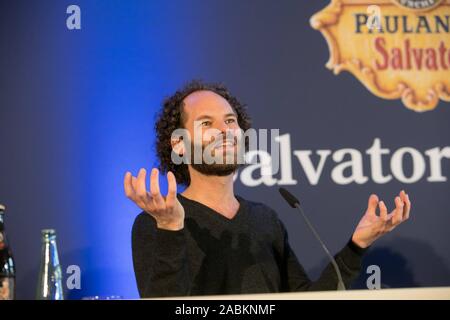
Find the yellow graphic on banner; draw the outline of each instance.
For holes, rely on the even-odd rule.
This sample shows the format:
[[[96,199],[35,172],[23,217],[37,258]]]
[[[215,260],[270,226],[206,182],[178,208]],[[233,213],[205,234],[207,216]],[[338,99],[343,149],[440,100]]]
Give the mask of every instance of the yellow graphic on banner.
[[[407,108],[420,112],[434,109],[441,100],[450,102],[450,0],[332,0],[330,4],[311,18],[311,26],[322,33],[328,44],[330,56],[326,66],[337,75],[342,71],[349,71],[363,83],[374,95],[386,99],[400,99]]]

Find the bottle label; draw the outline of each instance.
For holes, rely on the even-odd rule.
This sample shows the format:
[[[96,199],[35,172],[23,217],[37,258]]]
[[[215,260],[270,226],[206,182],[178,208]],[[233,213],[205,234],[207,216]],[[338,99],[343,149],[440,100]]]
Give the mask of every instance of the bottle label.
[[[13,300],[14,298],[14,278],[8,277],[0,277],[0,300]]]
[[[0,231],[0,250],[4,249],[6,245],[5,240],[5,236],[4,238],[3,232]]]

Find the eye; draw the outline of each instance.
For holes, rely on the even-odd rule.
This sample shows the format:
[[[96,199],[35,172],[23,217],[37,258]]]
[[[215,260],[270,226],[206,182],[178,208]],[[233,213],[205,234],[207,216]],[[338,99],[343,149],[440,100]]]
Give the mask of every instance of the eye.
[[[233,118],[229,118],[231,119],[227,119],[225,122],[228,124],[231,123],[235,123],[236,121],[237,120]]]
[[[207,121],[203,121],[201,122],[201,126],[203,126],[203,127],[211,125],[211,121],[205,120]]]

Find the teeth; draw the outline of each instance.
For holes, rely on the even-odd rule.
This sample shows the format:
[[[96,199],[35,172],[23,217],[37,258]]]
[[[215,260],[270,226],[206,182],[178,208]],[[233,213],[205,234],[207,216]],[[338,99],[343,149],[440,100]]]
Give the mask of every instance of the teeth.
[[[220,147],[218,148],[228,146],[233,146],[235,145],[234,141],[227,140],[229,141],[226,141],[222,143],[217,145],[217,147]]]

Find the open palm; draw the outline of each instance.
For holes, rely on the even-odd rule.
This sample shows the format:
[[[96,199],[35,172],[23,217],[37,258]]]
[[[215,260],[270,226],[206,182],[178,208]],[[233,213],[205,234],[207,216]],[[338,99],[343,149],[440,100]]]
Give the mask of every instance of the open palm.
[[[377,195],[373,194],[369,197],[367,210],[359,222],[353,234],[352,239],[354,243],[363,248],[369,247],[372,243],[384,234],[391,231],[401,223],[409,219],[411,203],[407,194],[402,190],[395,199],[395,207],[389,215],[385,202],[379,200]],[[379,214],[377,214],[377,207],[379,210]]]

